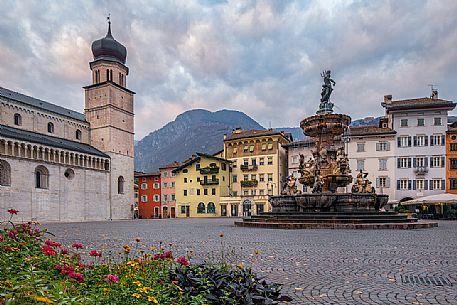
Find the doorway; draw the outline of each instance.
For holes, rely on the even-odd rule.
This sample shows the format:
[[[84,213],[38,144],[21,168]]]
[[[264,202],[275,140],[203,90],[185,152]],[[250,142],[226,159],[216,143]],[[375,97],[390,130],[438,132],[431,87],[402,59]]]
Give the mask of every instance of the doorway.
[[[176,216],[175,207],[171,207],[170,212],[170,216],[171,218],[175,218]]]

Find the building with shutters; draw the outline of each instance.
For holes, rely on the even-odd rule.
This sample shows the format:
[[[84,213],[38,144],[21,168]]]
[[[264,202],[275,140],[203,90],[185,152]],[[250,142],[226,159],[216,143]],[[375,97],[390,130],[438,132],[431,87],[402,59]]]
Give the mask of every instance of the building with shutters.
[[[176,174],[172,171],[177,168],[182,164],[176,161],[169,164],[163,166],[159,168],[161,176],[161,196],[162,218],[176,218]]]
[[[134,162],[134,115],[133,111],[134,93],[127,88],[127,77],[129,70],[126,64],[127,49],[112,37],[110,23],[106,37],[93,41],[92,48],[93,60],[89,64],[92,83],[84,88],[85,92],[84,114],[48,102],[0,87],[0,221],[8,219],[7,209],[12,208],[21,211],[16,219],[24,221],[36,220],[49,222],[70,221],[87,221],[132,218],[134,207]],[[66,93],[62,90],[62,98],[66,98]]]
[[[446,165],[447,163],[446,170],[446,192],[450,193],[457,194],[457,122],[455,122],[449,126],[446,135]]]
[[[456,104],[451,101],[439,99],[437,90],[433,90],[431,97],[401,100],[393,100],[391,95],[386,95],[381,104],[385,109],[387,127],[396,131],[395,138],[395,149],[396,165],[394,173],[395,181],[395,200],[400,202],[414,198],[442,193],[446,191],[446,137],[448,112],[454,109]]]
[[[160,172],[146,173],[135,172],[135,181],[137,181],[138,187],[138,198],[139,196],[138,206],[139,218],[142,219],[161,218],[161,176]]]

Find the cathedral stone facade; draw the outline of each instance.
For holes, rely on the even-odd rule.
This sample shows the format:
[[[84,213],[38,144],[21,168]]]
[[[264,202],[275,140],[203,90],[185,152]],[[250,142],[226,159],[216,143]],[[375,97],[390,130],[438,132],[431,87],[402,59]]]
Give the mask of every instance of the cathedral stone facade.
[[[90,64],[92,75],[92,83],[85,87],[85,107],[84,114],[0,87],[0,221],[10,218],[6,210],[13,208],[20,211],[16,219],[27,221],[33,220],[49,222],[69,221],[86,221],[116,219],[127,219],[132,217],[134,200],[133,174],[134,170],[134,135],[133,92],[127,88],[128,68],[125,64],[127,52],[125,47],[112,37],[110,23],[106,37],[92,43],[93,60]]]

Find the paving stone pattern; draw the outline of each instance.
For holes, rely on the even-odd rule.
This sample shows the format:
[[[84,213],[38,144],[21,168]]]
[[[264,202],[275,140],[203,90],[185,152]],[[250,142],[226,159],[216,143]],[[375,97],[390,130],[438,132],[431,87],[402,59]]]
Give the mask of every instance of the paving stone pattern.
[[[186,219],[152,220],[52,224],[46,225],[52,233],[56,235],[60,241],[79,242],[103,251],[106,255],[110,250],[117,253],[123,244],[130,243],[137,237],[141,238],[141,247],[158,247],[161,242],[177,254],[184,254],[192,249],[196,261],[204,258],[221,259],[222,246],[225,258],[231,262],[251,264],[257,272],[270,280],[284,284],[283,293],[293,298],[290,304],[457,304],[457,222],[441,221],[438,228],[414,230],[285,230],[242,228],[233,226],[234,219]],[[219,233],[224,233],[224,237],[220,238]]]

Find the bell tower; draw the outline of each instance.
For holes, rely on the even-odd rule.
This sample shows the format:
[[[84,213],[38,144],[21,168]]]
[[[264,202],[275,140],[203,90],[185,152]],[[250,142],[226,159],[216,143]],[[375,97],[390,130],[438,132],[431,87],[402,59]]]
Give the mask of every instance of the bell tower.
[[[109,213],[111,219],[124,219],[131,218],[132,212],[131,207],[134,201],[134,181],[134,127],[133,98],[135,93],[127,88],[127,77],[130,69],[125,65],[127,52],[126,48],[113,38],[111,31],[111,22],[108,16],[108,31],[105,37],[92,42],[92,51],[94,59],[90,64],[92,75],[92,84],[85,87],[85,113],[86,119],[90,124],[90,144],[111,157],[109,172],[109,193],[110,209]]]

